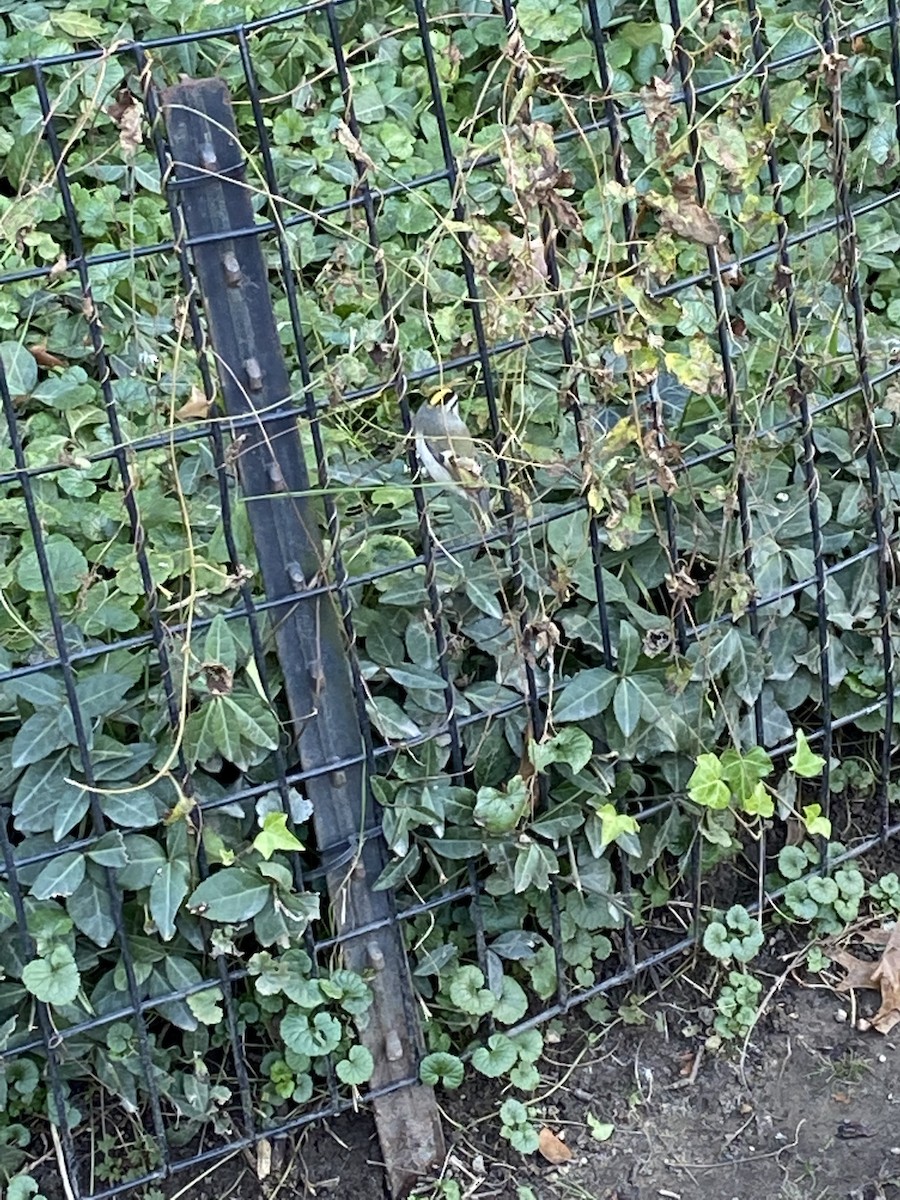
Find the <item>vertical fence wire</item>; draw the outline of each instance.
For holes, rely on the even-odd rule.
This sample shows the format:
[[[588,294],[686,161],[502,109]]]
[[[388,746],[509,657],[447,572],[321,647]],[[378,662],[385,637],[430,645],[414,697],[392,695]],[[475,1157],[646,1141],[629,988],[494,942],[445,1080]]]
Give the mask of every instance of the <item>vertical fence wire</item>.
[[[839,268],[850,305],[854,361],[860,389],[866,462],[872,503],[872,522],[877,554],[879,636],[885,693],[884,732],[881,742],[876,796],[882,833],[889,827],[888,781],[892,749],[890,732],[893,720],[894,686],[891,611],[888,596],[887,568],[890,556],[885,532],[874,412],[876,399],[869,366],[867,321],[860,280],[858,235],[850,195],[847,154],[847,132],[844,124],[841,91],[844,71],[834,31],[831,0],[823,0],[820,13],[825,56],[831,59],[831,136],[838,225],[836,232]],[[898,97],[897,56],[897,30],[895,21],[892,27],[893,86]],[[826,765],[822,786],[824,792],[830,772]],[[900,131],[900,111],[895,104],[895,115]],[[891,0],[891,17],[897,17]],[[830,749],[831,741],[827,734],[825,743]]]

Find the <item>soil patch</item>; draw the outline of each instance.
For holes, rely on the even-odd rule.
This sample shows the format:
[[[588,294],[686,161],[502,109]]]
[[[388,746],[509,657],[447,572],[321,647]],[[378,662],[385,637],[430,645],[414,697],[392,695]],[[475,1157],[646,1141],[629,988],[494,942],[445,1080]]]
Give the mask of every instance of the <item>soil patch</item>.
[[[754,1030],[742,1061],[739,1047],[714,1053],[702,1049],[704,1009],[709,999],[682,978],[656,1000],[629,1008],[642,1025],[619,1024],[603,1032],[575,1013],[558,1041],[551,1026],[536,1106],[545,1124],[572,1149],[573,1159],[560,1167],[517,1154],[498,1134],[497,1108],[508,1094],[487,1080],[472,1080],[457,1094],[441,1097],[447,1111],[448,1157],[441,1179],[421,1187],[417,1194],[430,1200],[900,1200],[900,1037],[857,1032],[848,1003],[829,991],[786,985]],[[200,1178],[180,1172],[157,1191],[170,1200],[304,1200],[331,1195],[346,1200],[382,1200],[384,1187],[374,1123],[366,1113],[311,1125],[294,1143],[274,1147],[270,1174],[262,1185],[257,1178],[255,1153],[239,1154]],[[593,1137],[589,1117],[614,1126],[613,1136],[601,1143]],[[878,997],[864,992],[874,1011]]]

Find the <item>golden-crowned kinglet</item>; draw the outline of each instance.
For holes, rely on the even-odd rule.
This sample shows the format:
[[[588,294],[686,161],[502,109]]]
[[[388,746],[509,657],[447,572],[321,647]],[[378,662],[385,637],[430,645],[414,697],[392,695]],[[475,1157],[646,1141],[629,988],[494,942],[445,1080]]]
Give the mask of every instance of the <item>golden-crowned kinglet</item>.
[[[421,468],[434,482],[447,485],[466,496],[483,527],[488,529],[494,524],[489,504],[491,494],[485,485],[483,468],[476,455],[476,449],[466,426],[459,413],[459,398],[451,387],[443,387],[434,392],[419,408],[412,419],[417,457]]]

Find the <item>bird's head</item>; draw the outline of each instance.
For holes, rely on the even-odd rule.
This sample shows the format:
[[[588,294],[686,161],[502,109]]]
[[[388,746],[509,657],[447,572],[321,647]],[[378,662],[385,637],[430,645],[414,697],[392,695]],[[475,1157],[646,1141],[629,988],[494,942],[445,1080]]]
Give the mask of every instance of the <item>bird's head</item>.
[[[442,386],[434,391],[428,398],[428,405],[433,408],[454,411],[458,408],[459,401],[459,397],[454,388],[449,386]]]

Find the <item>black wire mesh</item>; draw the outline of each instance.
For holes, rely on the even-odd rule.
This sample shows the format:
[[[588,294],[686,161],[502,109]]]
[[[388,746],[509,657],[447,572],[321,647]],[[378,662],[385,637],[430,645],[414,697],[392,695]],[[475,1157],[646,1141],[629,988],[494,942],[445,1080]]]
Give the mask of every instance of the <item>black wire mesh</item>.
[[[846,129],[844,54],[866,46],[889,61],[897,93],[900,31],[896,5],[792,15],[801,46],[779,53],[777,8],[750,0],[718,29],[713,66],[701,32],[713,15],[667,2],[670,42],[637,97],[616,74],[627,13],[587,0],[580,38],[592,60],[570,88],[559,66],[542,94],[514,6],[462,16],[416,0],[398,29],[425,101],[422,114],[397,110],[409,142],[386,172],[375,167],[392,108],[372,120],[370,31],[354,5],[334,0],[227,26],[0,64],[0,79],[34,87],[33,147],[44,167],[30,219],[29,231],[52,230],[53,250],[30,254],[27,237],[1,277],[20,345],[35,345],[43,383],[64,367],[67,388],[88,388],[97,403],[83,428],[47,422],[18,391],[20,364],[4,358],[0,389],[9,440],[0,475],[10,530],[27,529],[27,560],[3,584],[27,593],[32,631],[6,602],[8,652],[0,668],[6,730],[31,720],[49,754],[3,759],[1,1022],[23,1002],[22,969],[47,949],[31,888],[43,869],[66,855],[91,862],[77,924],[121,970],[120,983],[58,1008],[35,999],[25,1025],[12,1017],[0,1063],[39,1059],[72,1195],[97,1200],[205,1163],[355,1105],[329,1057],[317,1097],[265,1112],[252,961],[201,913],[192,935],[205,972],[136,934],[134,889],[123,886],[116,837],[151,828],[164,846],[168,885],[180,894],[213,875],[206,836],[276,809],[301,826],[305,783],[363,765],[385,810],[370,806],[358,838],[409,845],[380,781],[465,785],[502,740],[506,768],[544,733],[563,684],[558,657],[578,644],[608,673],[622,663],[625,611],[673,662],[672,689],[735,628],[746,658],[771,653],[772,627],[802,614],[816,645],[791,667],[814,681],[791,723],[784,674],[741,699],[741,730],[715,729],[784,760],[800,723],[825,760],[816,799],[835,818],[832,760],[873,735],[872,802],[833,864],[860,856],[899,831],[892,798],[894,560],[897,504],[891,385],[900,368],[895,345],[868,332],[878,272],[862,251],[866,236],[889,245],[900,188],[900,123],[875,181],[850,161],[865,131]],[[217,417],[216,347],[210,345],[191,253],[226,236],[263,245],[294,389],[264,420],[298,419],[321,512],[327,561],[292,597],[266,599],[247,568],[255,559],[234,477],[243,437],[260,419]],[[280,666],[269,656],[270,631],[302,597],[331,596],[341,616],[363,738],[359,754],[302,770],[283,736],[242,770],[198,771],[187,696],[208,638],[230,629],[267,711],[279,711]],[[701,916],[703,848],[694,826],[667,913],[637,920],[640,858],[615,847],[605,888],[616,912],[610,958],[587,969],[565,958],[571,876],[535,903],[532,928],[551,949],[553,983],[506,1032],[522,1032],[660,968],[695,943]],[[235,97],[255,223],[197,239],[186,235],[180,195],[196,181],[176,177],[157,94],[182,71],[224,78]],[[471,929],[471,959],[490,980],[505,915],[473,854],[461,851],[454,876],[424,895],[414,866],[397,880],[397,913],[349,933],[312,920],[301,941],[316,974],[349,938],[403,924],[415,964],[439,913]],[[494,473],[495,527],[477,533],[419,476],[410,432],[416,392],[447,379],[464,391]],[[132,1096],[150,1141],[142,1166],[103,1186],[90,1169],[73,1067],[125,1023],[135,1044],[100,1080],[100,1092]],[[184,1143],[177,1131],[193,1101],[174,1096],[157,1052],[166,1028],[197,1030],[190,997],[221,1004],[214,1077],[232,1080],[209,1141]],[[631,319],[659,320],[659,346],[670,338],[669,300],[693,311],[712,403],[688,421],[689,402],[671,373],[647,368]],[[726,232],[709,226],[712,198],[703,141],[731,104],[735,126],[752,130],[755,161]],[[494,21],[478,66],[487,91],[499,62],[510,81],[490,96],[514,145],[499,146],[487,106],[461,116],[441,22],[469,37],[474,20]],[[640,825],[686,811],[684,770],[633,779],[631,764],[592,727],[597,751],[614,759],[606,787]],[[807,169],[812,200],[799,205],[777,136],[787,81],[819,95],[824,122]],[[87,680],[126,673],[126,685],[146,681],[143,708],[121,717],[123,746],[158,745],[132,775],[109,768],[113,739],[99,730]],[[729,609],[715,594],[722,581],[697,546],[713,526],[702,508],[725,463],[730,473],[722,551],[745,602]],[[60,532],[60,498],[108,493],[98,530],[115,550],[89,563]],[[854,457],[864,529],[836,537],[822,475]],[[297,38],[319,54],[317,75],[294,81],[295,107],[285,110],[270,65]],[[632,419],[638,427],[624,485],[603,500],[605,438]],[[836,629],[873,642],[881,658],[846,696]],[[659,155],[682,187],[668,206],[631,176],[655,133]],[[123,162],[106,178],[91,160],[87,138],[110,102]],[[460,593],[479,614],[475,679],[459,682]],[[558,457],[529,442],[529,419],[550,394],[560,414]],[[99,204],[105,186],[131,198],[132,226],[111,246]],[[633,497],[647,496],[656,540],[643,554],[626,533]],[[490,250],[491,220],[510,230],[498,200],[526,212],[520,246]],[[766,893],[767,834],[748,846],[747,904]],[[312,853],[289,855],[295,888],[320,888],[327,868]],[[787,520],[798,523],[790,578],[766,549]],[[827,363],[814,344],[820,305],[833,305],[836,349]],[[372,615],[407,605],[426,613],[400,637]],[[303,127],[328,110],[330,151],[303,143]],[[620,605],[629,571],[649,598],[644,616]],[[411,675],[390,676],[407,662],[440,680],[427,704]],[[758,481],[790,447],[797,455],[779,490]],[[767,325],[744,296],[772,292],[781,326]],[[439,854],[445,820],[422,818],[424,856]],[[43,316],[55,308],[77,314],[83,346]],[[760,388],[746,367],[755,340],[772,359]],[[170,470],[180,478],[174,511],[151,493]],[[649,228],[670,238],[671,259],[648,259]],[[351,864],[359,844],[326,847],[329,869]],[[555,805],[545,777],[533,793],[538,819]],[[211,1085],[200,1028],[194,1087]],[[523,251],[531,274],[516,292],[509,279]],[[83,81],[94,104],[86,120],[72,97]],[[155,534],[167,522],[189,539],[187,548]],[[357,321],[348,296],[363,290],[372,302]],[[418,696],[416,722],[391,698]],[[751,194],[763,217],[738,220]],[[39,719],[50,702],[56,724],[51,738]],[[141,605],[117,606],[111,582]],[[604,231],[578,241],[591,217]],[[160,196],[173,233],[159,229]]]

